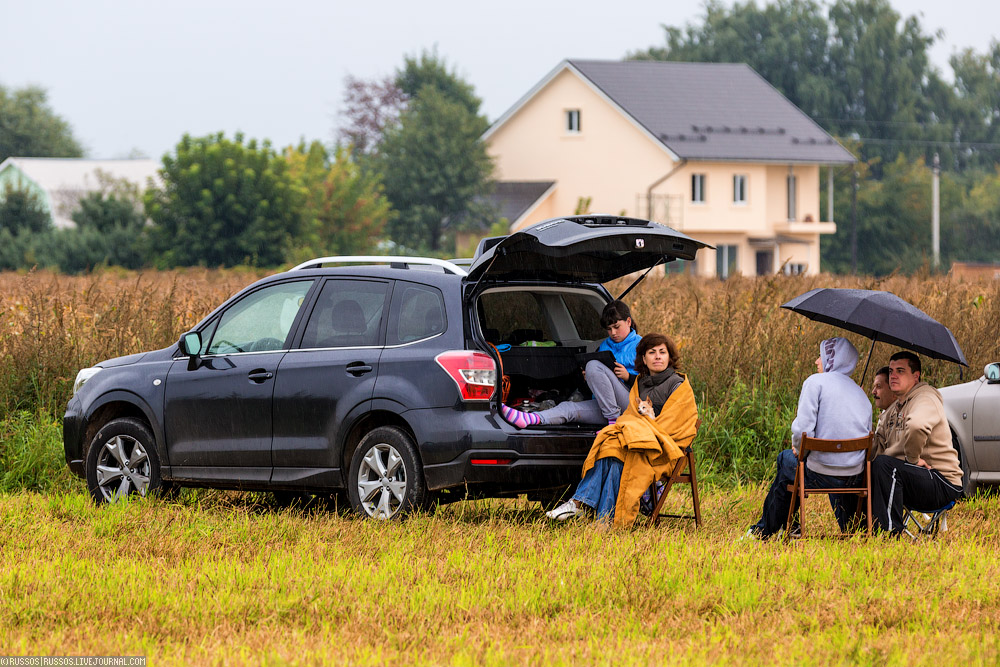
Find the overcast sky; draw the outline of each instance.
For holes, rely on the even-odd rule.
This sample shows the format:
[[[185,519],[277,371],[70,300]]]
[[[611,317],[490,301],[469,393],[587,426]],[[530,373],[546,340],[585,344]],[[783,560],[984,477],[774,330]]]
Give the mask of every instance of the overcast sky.
[[[629,52],[664,43],[661,24],[682,26],[704,15],[701,3],[672,0],[619,0],[614,2],[523,0],[489,3],[452,0],[382,1],[307,0],[265,1],[171,0],[167,2],[112,0],[0,0],[0,84],[13,88],[35,83],[49,90],[51,106],[70,123],[91,158],[124,157],[134,150],[155,158],[172,149],[185,131],[196,136],[221,131],[269,140],[279,148],[303,138],[330,141],[335,137],[346,74],[369,79],[392,74],[406,56],[435,47],[451,66],[476,87],[489,120],[494,120],[564,58],[620,59]],[[950,80],[949,55],[968,46],[985,53],[1000,24],[1000,0],[891,0],[902,15],[919,14],[925,33],[943,29],[944,35],[931,52],[934,63]]]

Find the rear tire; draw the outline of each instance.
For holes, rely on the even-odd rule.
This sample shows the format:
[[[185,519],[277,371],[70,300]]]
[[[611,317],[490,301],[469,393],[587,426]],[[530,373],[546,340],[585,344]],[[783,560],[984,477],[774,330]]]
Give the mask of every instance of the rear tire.
[[[395,519],[423,508],[427,492],[425,486],[422,468],[412,439],[402,430],[396,427],[384,426],[373,429],[361,440],[353,455],[348,478],[348,494],[353,509],[359,516],[385,519]]]
[[[88,449],[86,468],[88,489],[96,503],[101,504],[115,501],[129,495],[146,496],[159,493],[164,486],[160,475],[160,463],[155,445],[155,439],[148,425],[138,419],[126,417],[112,420],[103,426],[94,437]]]

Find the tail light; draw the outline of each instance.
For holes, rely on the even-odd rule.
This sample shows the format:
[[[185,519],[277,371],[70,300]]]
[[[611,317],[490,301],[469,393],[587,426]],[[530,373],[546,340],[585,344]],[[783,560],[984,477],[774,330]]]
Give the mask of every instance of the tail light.
[[[492,357],[485,353],[477,351],[458,350],[440,353],[434,359],[456,383],[464,400],[489,400],[495,390],[497,376],[495,363]]]

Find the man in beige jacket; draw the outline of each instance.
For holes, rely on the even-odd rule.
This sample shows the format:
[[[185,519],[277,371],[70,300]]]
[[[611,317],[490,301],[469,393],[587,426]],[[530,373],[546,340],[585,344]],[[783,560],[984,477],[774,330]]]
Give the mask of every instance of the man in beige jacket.
[[[962,471],[954,448],[940,393],[935,388],[920,380],[921,366],[918,356],[910,352],[900,351],[891,356],[889,366],[889,386],[897,400],[881,416],[872,451],[881,452],[872,462],[872,509],[875,528],[897,534],[903,531],[903,506],[920,511],[934,511],[959,498],[962,493]]]

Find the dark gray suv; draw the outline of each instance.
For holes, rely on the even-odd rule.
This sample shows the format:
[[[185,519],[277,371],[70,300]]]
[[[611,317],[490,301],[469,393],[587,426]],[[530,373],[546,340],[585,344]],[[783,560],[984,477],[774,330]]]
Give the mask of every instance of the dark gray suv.
[[[604,335],[598,317],[611,296],[601,284],[676,259],[693,260],[702,243],[657,223],[613,216],[580,216],[550,220],[504,238],[484,240],[467,269],[455,263],[425,258],[319,258],[250,285],[217,308],[170,348],[109,360],[79,372],[64,420],[64,446],[69,468],[86,479],[96,502],[187,486],[318,494],[345,494],[357,513],[390,518],[433,503],[473,496],[503,496],[527,493],[541,501],[575,483],[596,431],[593,426],[569,425],[519,430],[499,417],[501,367],[509,382],[508,402],[542,395],[557,402],[586,389],[574,355],[595,349]]]

